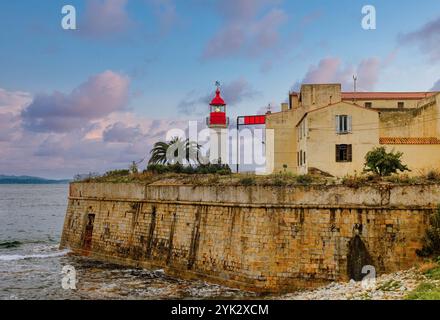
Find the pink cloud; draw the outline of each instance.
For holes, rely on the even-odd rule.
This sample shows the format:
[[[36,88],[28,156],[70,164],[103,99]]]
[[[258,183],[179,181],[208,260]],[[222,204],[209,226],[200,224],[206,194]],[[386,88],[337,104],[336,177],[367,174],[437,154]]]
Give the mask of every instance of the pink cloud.
[[[440,78],[434,85],[431,89],[431,91],[440,91]]]
[[[0,113],[19,113],[32,101],[32,97],[29,93],[17,91],[8,91],[4,89],[0,88]]]
[[[36,175],[57,178],[68,178],[78,173],[101,172],[117,168],[127,168],[132,161],[137,161],[148,156],[151,145],[160,140],[165,140],[168,130],[178,128],[185,130],[187,122],[183,120],[169,119],[152,119],[135,114],[125,109],[128,93],[129,79],[125,76],[111,71],[107,71],[91,77],[68,94],[57,92],[50,95],[37,95],[34,100],[30,93],[0,89],[0,173]]]
[[[417,45],[422,53],[428,55],[431,61],[440,61],[440,17],[428,22],[420,28],[418,30],[405,34],[399,36],[399,41],[401,44],[412,45]]]
[[[22,116],[25,126],[28,130],[40,132],[65,132],[70,131],[88,126],[91,120],[98,119],[106,116],[113,112],[124,110],[128,101],[129,79],[125,76],[111,71],[107,71],[91,77],[84,83],[75,89],[70,94],[66,94],[59,92],[55,92],[49,95],[45,94],[40,94],[36,96],[31,104],[22,112]]]
[[[338,58],[330,57],[329,58],[325,58],[319,61],[318,65],[314,65],[310,66],[308,71],[301,82],[296,83],[293,89],[298,91],[301,84],[308,83],[312,84],[315,83],[341,83],[343,90],[349,91],[353,89],[353,75],[356,75],[358,79],[358,90],[363,91],[373,90],[378,81],[379,77],[381,63],[378,58],[368,58],[361,61],[357,66],[347,65],[343,65],[342,61]]]

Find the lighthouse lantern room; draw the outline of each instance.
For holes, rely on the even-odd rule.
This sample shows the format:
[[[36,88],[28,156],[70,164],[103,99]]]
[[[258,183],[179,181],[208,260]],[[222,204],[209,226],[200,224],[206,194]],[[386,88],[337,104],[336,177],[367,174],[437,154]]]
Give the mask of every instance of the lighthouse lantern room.
[[[221,95],[220,86],[219,82],[216,82],[217,89],[216,94],[210,104],[210,115],[207,119],[207,125],[211,128],[227,128],[229,120],[226,116],[226,104]]]
[[[210,113],[207,119],[207,125],[210,129],[210,147],[209,158],[211,163],[228,163],[229,158],[227,144],[228,139],[228,135],[227,128],[229,124],[229,120],[226,116],[226,104],[221,95],[220,87],[220,83],[216,82],[217,89],[214,97],[210,104]]]

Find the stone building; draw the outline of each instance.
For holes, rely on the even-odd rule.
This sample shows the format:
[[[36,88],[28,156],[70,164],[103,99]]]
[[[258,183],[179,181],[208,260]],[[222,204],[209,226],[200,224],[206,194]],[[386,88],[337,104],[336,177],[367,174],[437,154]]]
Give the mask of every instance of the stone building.
[[[273,129],[274,143],[266,143],[267,172],[288,171],[299,174],[304,174],[319,170],[334,176],[340,176],[363,172],[366,153],[377,146],[385,146],[388,150],[403,151],[403,161],[410,168],[413,175],[422,173],[432,169],[440,169],[440,92],[341,92],[341,84],[304,84],[299,92],[292,92],[289,96],[289,102],[282,104],[281,112],[268,114],[266,118],[266,129]]]

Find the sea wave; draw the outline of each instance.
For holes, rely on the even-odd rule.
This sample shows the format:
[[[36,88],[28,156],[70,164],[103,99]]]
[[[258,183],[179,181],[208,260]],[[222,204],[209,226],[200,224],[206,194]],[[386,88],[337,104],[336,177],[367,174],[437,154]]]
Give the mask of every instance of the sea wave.
[[[45,254],[41,254],[21,255],[0,255],[0,261],[14,261],[19,260],[38,259],[42,259],[56,257],[63,256],[69,253],[69,250],[64,250],[62,251]]]
[[[49,237],[49,238],[45,239],[41,239],[23,240],[24,239],[16,240],[9,240],[11,239],[5,240],[0,240],[0,249],[13,249],[18,248],[25,245],[42,244],[42,245],[51,244],[58,244],[58,241]]]
[[[0,248],[10,249],[11,248],[16,248],[22,245],[23,243],[19,241],[3,241],[1,242],[0,243]]]

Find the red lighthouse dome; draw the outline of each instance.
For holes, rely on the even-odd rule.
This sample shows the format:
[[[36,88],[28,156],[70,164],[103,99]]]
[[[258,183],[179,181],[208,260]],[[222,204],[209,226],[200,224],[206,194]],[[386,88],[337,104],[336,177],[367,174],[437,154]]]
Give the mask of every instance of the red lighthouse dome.
[[[225,106],[226,104],[222,97],[221,98],[221,93],[219,88],[217,88],[216,93],[216,94],[215,98],[211,101],[210,105],[213,106]]]
[[[217,83],[217,88],[215,96],[211,102],[210,105],[210,115],[208,119],[207,117],[207,125],[210,127],[217,127],[226,128],[228,124],[228,119],[226,116],[226,104],[224,100],[221,96],[220,86],[218,82]]]

